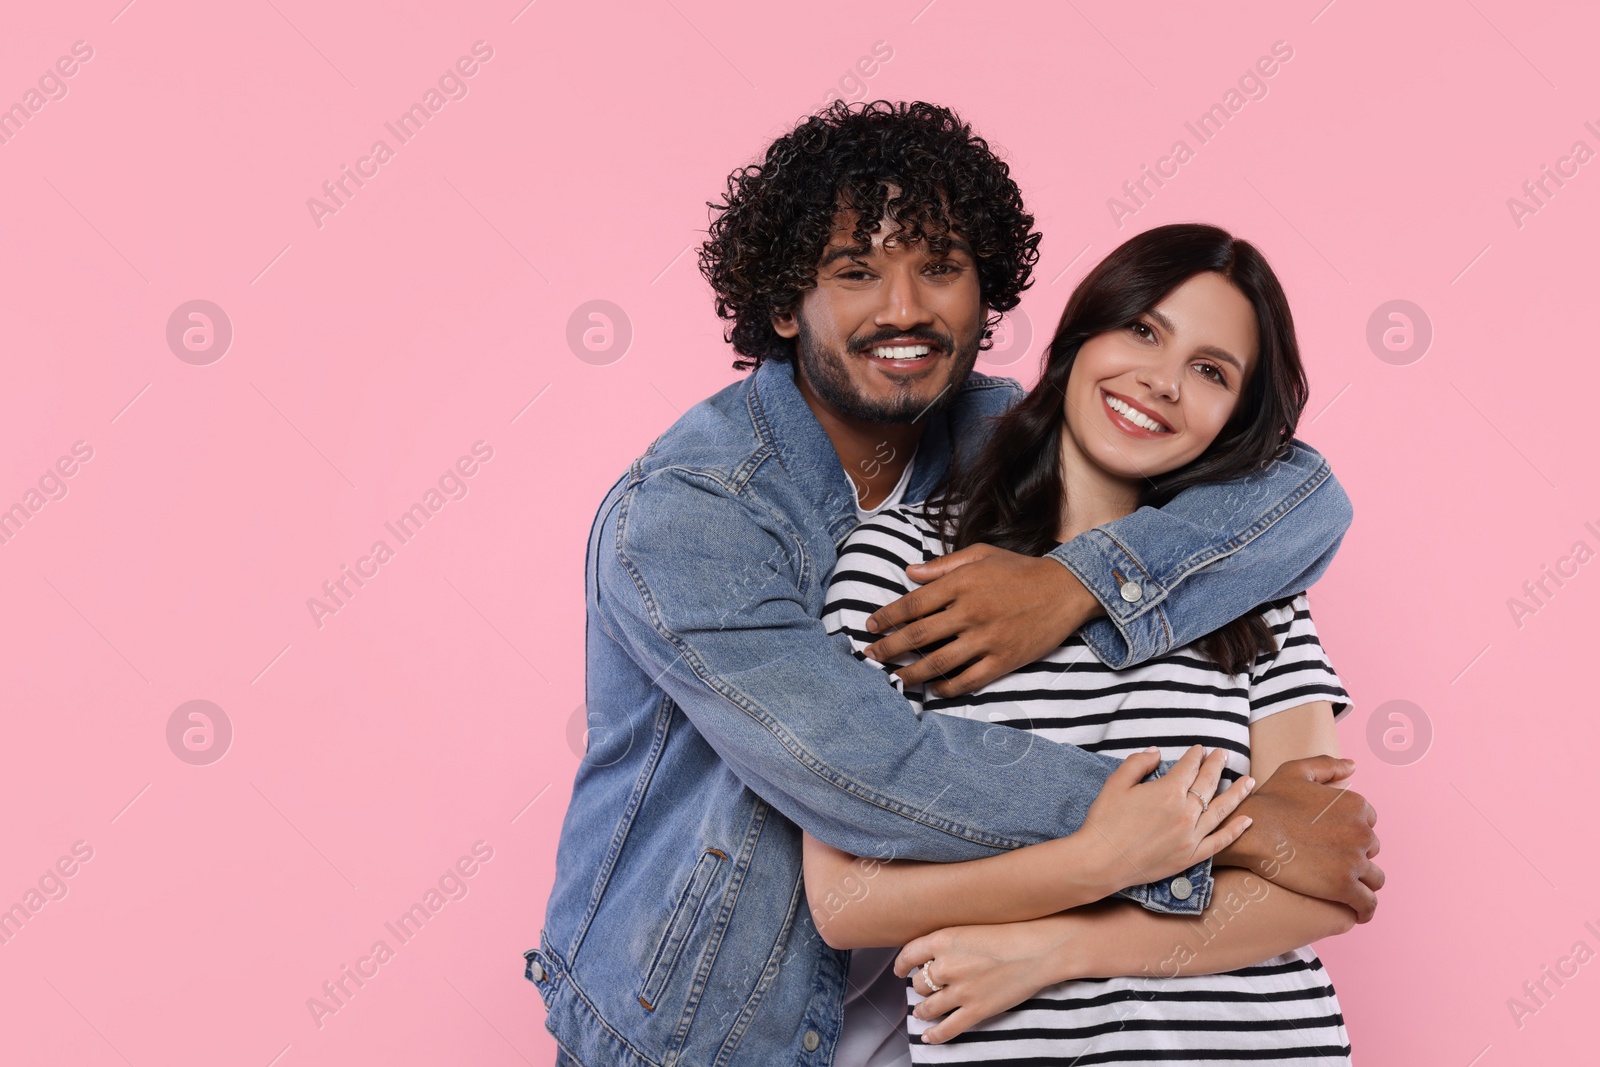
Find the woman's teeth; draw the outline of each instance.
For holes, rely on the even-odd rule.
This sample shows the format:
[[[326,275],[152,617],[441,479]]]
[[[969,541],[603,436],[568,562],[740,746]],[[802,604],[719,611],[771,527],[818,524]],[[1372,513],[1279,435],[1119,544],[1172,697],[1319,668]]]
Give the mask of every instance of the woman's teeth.
[[[1117,398],[1106,394],[1106,404],[1128,421],[1139,427],[1155,432],[1171,432],[1167,427],[1159,423]]]
[[[911,345],[909,346],[882,346],[874,348],[870,351],[875,357],[894,360],[906,360],[919,358],[928,354],[932,350],[930,345]]]

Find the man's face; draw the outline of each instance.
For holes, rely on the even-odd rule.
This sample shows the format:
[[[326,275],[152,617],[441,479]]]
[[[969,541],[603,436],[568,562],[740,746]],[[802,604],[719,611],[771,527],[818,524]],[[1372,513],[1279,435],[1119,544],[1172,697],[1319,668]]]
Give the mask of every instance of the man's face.
[[[840,416],[876,423],[907,423],[948,404],[975,364],[986,309],[982,306],[975,260],[966,241],[952,232],[949,251],[938,257],[930,255],[925,242],[909,244],[885,237],[895,226],[887,215],[874,233],[871,248],[855,245],[850,236],[857,214],[842,211],[817,267],[817,286],[804,292],[797,313],[774,316],[774,327],[781,336],[796,338],[799,375],[812,391]]]

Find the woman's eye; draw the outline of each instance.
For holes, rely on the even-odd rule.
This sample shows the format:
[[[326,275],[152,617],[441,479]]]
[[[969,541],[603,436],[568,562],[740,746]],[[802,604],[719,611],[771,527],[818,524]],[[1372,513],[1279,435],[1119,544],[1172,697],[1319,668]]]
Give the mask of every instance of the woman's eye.
[[[1128,327],[1141,337],[1147,337],[1154,340],[1155,335],[1153,330],[1149,325],[1142,321],[1137,321]]]
[[[1224,374],[1217,366],[1210,364],[1203,363],[1193,365],[1200,371],[1202,375],[1208,377],[1212,380],[1221,383],[1225,383],[1226,379]]]

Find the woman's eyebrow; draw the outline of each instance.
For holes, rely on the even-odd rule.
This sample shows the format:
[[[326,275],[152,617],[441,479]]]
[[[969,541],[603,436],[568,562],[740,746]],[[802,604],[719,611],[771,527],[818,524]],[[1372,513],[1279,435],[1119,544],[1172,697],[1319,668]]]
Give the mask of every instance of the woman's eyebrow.
[[[1230,364],[1242,374],[1245,372],[1241,362],[1229,352],[1217,346],[1205,345],[1196,349],[1199,353],[1208,355]]]
[[[1197,351],[1231,364],[1242,374],[1244,369],[1240,360],[1224,349],[1213,345],[1199,346]],[[1175,335],[1176,331],[1171,321],[1164,315],[1156,309],[1152,309],[1147,313],[1170,335]]]

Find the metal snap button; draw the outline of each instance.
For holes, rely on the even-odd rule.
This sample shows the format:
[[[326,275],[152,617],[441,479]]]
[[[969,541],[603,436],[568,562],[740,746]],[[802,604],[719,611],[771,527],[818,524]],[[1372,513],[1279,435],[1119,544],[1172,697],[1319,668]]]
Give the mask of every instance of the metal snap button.
[[[1130,580],[1123,583],[1120,588],[1120,595],[1126,602],[1134,603],[1140,600],[1143,594],[1141,586],[1137,582]]]
[[[1179,900],[1184,900],[1191,896],[1194,888],[1192,882],[1186,877],[1180,875],[1172,880],[1170,887],[1173,896]]]
[[[803,1037],[803,1046],[806,1052],[816,1051],[820,1043],[820,1035],[814,1030],[807,1030]]]

